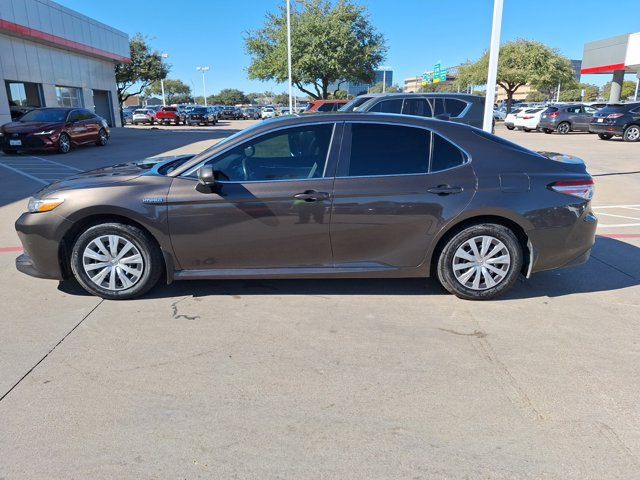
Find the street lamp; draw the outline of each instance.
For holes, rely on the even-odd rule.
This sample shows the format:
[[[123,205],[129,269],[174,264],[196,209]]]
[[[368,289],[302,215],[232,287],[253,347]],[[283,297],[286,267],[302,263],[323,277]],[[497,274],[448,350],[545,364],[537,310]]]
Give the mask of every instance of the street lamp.
[[[383,66],[385,67],[380,67],[383,73],[383,80],[382,93],[385,93],[386,91],[386,72],[392,70],[392,68],[387,66]]]
[[[205,72],[209,71],[211,67],[207,66],[196,66],[196,70],[201,71],[202,74],[203,88],[204,105],[207,106],[206,88],[205,77]]]
[[[164,83],[162,78],[161,80],[161,85],[162,99],[162,103],[163,107],[166,106],[165,100],[165,96]],[[161,58],[165,59],[169,57],[169,55],[165,53],[161,53]]]

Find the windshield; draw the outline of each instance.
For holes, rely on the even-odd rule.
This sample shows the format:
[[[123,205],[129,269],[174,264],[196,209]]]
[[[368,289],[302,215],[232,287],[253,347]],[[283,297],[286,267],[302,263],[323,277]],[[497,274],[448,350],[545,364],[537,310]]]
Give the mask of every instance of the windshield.
[[[19,122],[64,122],[66,119],[68,111],[67,109],[62,109],[53,108],[47,109],[33,110],[23,115],[19,120]]]
[[[372,97],[364,96],[359,96],[342,106],[339,110],[340,111],[354,111]]]
[[[194,113],[204,113],[208,110],[205,108],[202,107],[198,108],[194,108],[191,110],[193,114]]]

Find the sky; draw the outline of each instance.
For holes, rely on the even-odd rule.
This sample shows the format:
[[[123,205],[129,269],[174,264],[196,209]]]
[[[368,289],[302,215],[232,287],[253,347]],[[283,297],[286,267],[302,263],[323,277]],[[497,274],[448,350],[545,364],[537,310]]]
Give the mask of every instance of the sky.
[[[206,75],[207,96],[224,88],[237,88],[246,92],[286,91],[286,84],[248,80],[247,68],[251,60],[244,50],[244,34],[262,27],[267,12],[276,10],[286,0],[153,0],[56,0],[61,4],[132,35],[139,32],[147,37],[152,47],[169,55],[168,61],[172,67],[168,78],[178,78],[190,85],[197,96],[202,94],[202,75],[194,69],[198,65],[208,65],[211,69]],[[489,45],[493,0],[353,0],[368,9],[372,23],[387,39],[388,53],[384,64],[394,69],[394,83],[402,86],[404,78],[418,75],[440,62],[443,66],[453,66],[465,61],[477,59]],[[525,38],[543,42],[571,59],[581,59],[584,43],[612,36],[640,31],[640,18],[638,14],[638,0],[615,0],[614,12],[606,12],[606,4],[599,0],[538,0],[534,2],[523,0],[505,0],[501,41]],[[601,85],[610,80],[610,75],[584,75],[581,81]]]

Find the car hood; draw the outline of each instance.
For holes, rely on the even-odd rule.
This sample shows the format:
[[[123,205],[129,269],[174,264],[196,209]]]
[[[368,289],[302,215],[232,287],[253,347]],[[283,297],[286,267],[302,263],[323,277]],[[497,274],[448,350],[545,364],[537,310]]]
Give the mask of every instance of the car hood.
[[[134,179],[146,173],[154,171],[160,166],[165,163],[185,158],[190,158],[194,155],[161,156],[148,158],[140,161],[99,168],[74,175],[53,183],[49,185],[39,192],[39,196],[43,196],[49,193],[72,189],[101,187],[111,184],[126,182]]]
[[[21,122],[11,122],[6,124],[2,126],[2,130],[6,133],[26,133],[55,129],[59,128],[62,125],[58,122]]]

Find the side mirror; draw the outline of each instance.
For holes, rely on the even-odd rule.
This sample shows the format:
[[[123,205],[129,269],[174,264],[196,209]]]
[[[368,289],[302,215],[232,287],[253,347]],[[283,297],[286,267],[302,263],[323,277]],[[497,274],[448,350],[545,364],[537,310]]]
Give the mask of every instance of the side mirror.
[[[448,113],[442,113],[444,114],[439,114],[434,117],[437,119],[442,120],[446,120],[446,121],[450,120],[450,114]]]
[[[198,178],[201,185],[211,187],[215,185],[216,181],[213,168],[211,165],[203,165],[198,171]]]

